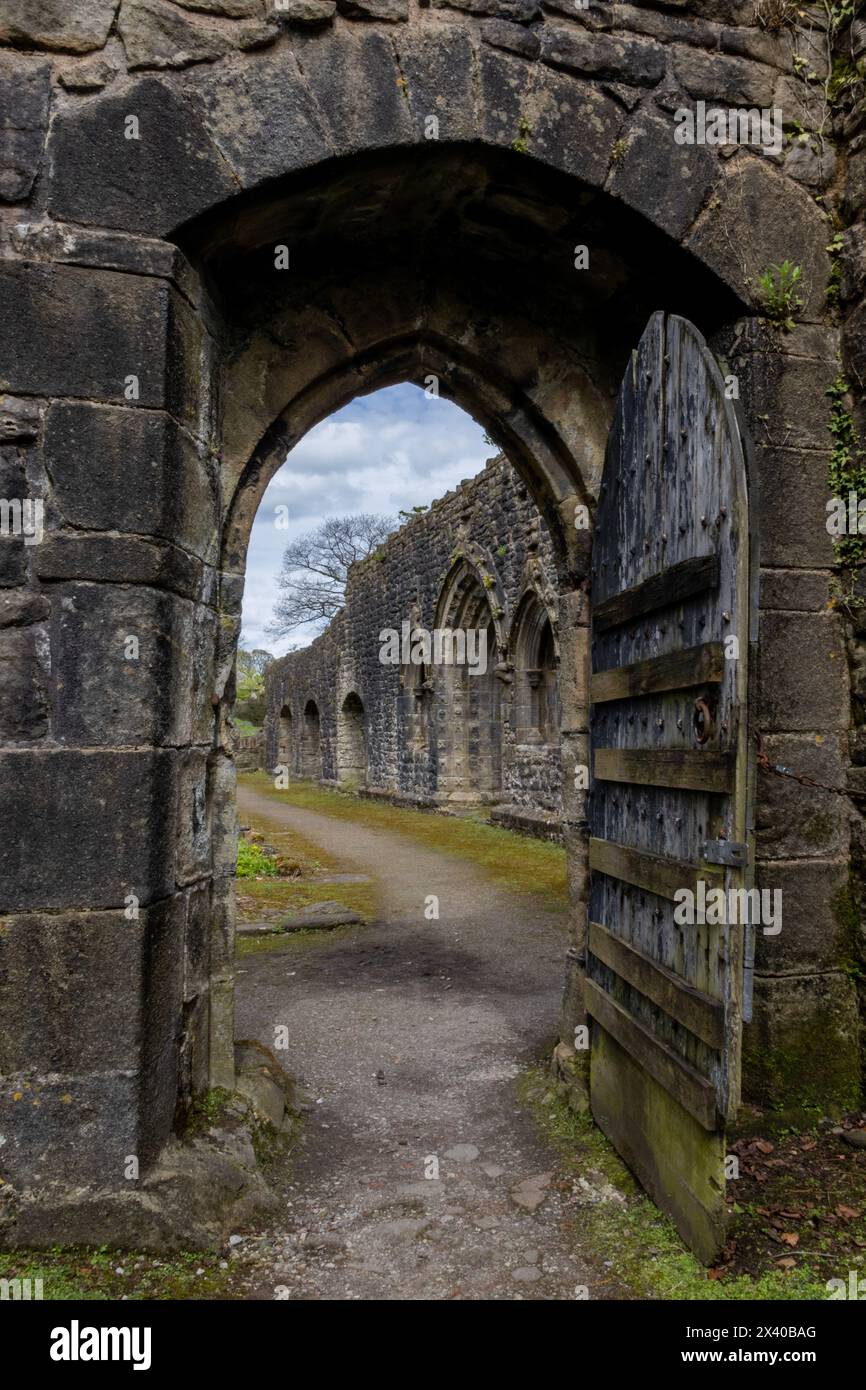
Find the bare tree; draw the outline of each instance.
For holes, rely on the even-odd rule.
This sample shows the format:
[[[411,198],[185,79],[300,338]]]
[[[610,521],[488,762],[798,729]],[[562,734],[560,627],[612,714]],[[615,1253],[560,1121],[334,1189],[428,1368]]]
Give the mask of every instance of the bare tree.
[[[328,518],[321,525],[291,542],[284,552],[278,586],[281,592],[274,606],[273,618],[266,631],[273,637],[280,638],[302,624],[315,623],[324,626],[343,605],[347,575],[350,565],[374,553],[397,527],[396,519],[384,515],[360,514],[351,516]]]

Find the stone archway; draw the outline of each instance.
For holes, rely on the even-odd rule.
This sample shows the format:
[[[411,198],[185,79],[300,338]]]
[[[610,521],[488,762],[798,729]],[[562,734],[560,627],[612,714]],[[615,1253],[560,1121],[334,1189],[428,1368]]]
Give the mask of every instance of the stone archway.
[[[337,722],[337,779],[339,783],[357,788],[365,784],[367,775],[367,746],[365,712],[362,700],[356,692],[350,691],[340,705]]]
[[[314,699],[308,699],[304,707],[299,756],[299,773],[302,778],[319,779],[322,775],[322,752],[320,711]]]
[[[277,762],[290,769],[293,765],[293,721],[291,707],[286,703],[280,709],[279,716]]]
[[[466,558],[457,561],[445,583],[437,605],[434,631],[455,636],[465,654],[459,661],[447,660],[434,671],[438,750],[438,792],[441,799],[453,801],[498,800],[501,792],[502,769],[501,686],[496,673],[501,647],[501,626],[490,595],[495,583],[489,571],[481,571]]]
[[[568,13],[492,30],[483,17],[412,5],[391,25],[357,14],[308,33],[273,22],[189,49],[190,71],[164,72],[158,51],[127,36],[128,78],[86,98],[52,84],[40,34],[9,58],[28,85],[28,124],[3,195],[11,201],[0,270],[13,329],[0,342],[9,491],[35,485],[48,501],[46,538],[34,551],[4,543],[4,649],[14,673],[12,711],[4,715],[4,775],[21,793],[0,810],[0,864],[6,931],[3,1074],[40,1087],[40,1110],[0,1102],[8,1183],[43,1190],[57,1177],[122,1193],[125,1157],[153,1165],[194,1088],[232,1085],[233,777],[228,719],[249,525],[270,476],[305,430],[351,396],[395,380],[435,381],[488,427],[524,477],[556,539],[561,573],[561,739],[566,770],[586,761],[586,600],[591,578],[589,528],[574,526],[576,504],[593,506],[615,385],[651,310],[682,311],[728,356],[756,448],[751,464],[769,493],[802,497],[796,536],[769,504],[756,517],[765,568],[757,722],[786,764],[807,763],[820,736],[841,782],[847,760],[848,690],[839,617],[825,603],[832,554],[824,526],[824,471],[802,466],[826,448],[825,386],[836,374],[837,331],[826,315],[828,225],[809,191],[757,153],[675,145],[671,137],[671,94],[689,84],[711,101],[745,81],[758,100],[792,79],[789,54],[750,22],[734,26],[734,41],[761,40],[761,60],[739,59],[713,46],[713,64],[686,61],[702,47],[701,20],[677,16],[680,31],[594,37],[602,70],[586,62],[586,16]],[[836,813],[807,835],[785,798],[761,846],[763,872],[784,876],[792,905],[781,959],[765,954],[756,995],[756,1090],[779,1096],[789,979],[796,981],[798,1030],[821,1040],[814,1093],[850,1098],[857,1065],[857,994],[839,956],[829,899],[847,860],[847,820]],[[760,274],[790,255],[804,270],[802,321],[787,339],[757,320]],[[570,792],[566,810],[576,967],[583,947],[585,834],[582,798]],[[41,962],[68,959],[62,996]],[[106,1240],[124,1220],[118,1205],[104,1207]],[[576,246],[589,249],[588,271],[576,270]],[[202,43],[201,20],[178,17]]]

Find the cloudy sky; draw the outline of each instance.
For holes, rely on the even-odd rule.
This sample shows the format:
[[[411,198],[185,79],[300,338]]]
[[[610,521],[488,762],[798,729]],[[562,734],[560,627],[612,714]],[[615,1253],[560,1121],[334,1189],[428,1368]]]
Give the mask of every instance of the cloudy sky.
[[[368,512],[392,515],[435,500],[464,479],[476,474],[497,450],[485,442],[482,428],[451,401],[429,397],[414,385],[404,384],[358,398],[311,430],[293,450],[268,487],[254,522],[247,566],[241,646],[266,648],[279,656],[294,643],[305,644],[314,634],[299,627],[292,636],[277,642],[266,634],[277,593],[276,581],[285,545],[298,535],[314,529],[326,517]],[[288,506],[288,529],[276,529],[275,520],[278,506]]]

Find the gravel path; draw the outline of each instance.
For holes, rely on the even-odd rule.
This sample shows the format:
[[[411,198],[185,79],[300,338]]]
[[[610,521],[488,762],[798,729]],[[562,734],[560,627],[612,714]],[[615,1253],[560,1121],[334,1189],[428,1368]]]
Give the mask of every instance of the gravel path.
[[[238,975],[237,1034],[273,1046],[275,1025],[289,1028],[288,1066],[301,1080],[311,1104],[285,1196],[286,1218],[242,1250],[261,1272],[257,1295],[309,1299],[570,1299],[615,1296],[600,1258],[574,1248],[581,1205],[604,1197],[596,1184],[556,1174],[556,1155],[516,1097],[515,1077],[550,1052],[563,978],[565,918],[534,898],[510,893],[469,862],[418,847],[409,838],[286,806],[241,786],[238,809],[298,830],[338,859],[341,870],[372,875],[382,892],[381,920],[303,948],[244,956]],[[425,920],[425,898],[439,898],[439,920]]]

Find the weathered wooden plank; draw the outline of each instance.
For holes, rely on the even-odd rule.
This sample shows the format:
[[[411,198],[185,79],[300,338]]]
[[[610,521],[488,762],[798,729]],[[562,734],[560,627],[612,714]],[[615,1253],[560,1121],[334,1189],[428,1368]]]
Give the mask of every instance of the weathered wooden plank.
[[[717,587],[719,583],[720,563],[717,553],[684,559],[635,585],[598,603],[593,610],[592,619],[595,632],[601,632]]]
[[[713,1132],[718,1127],[714,1086],[669,1048],[659,1041],[591,980],[585,982],[585,1003],[587,1011],[619,1044],[641,1066],[708,1131]]]
[[[713,884],[723,881],[721,870],[639,851],[627,846],[591,837],[589,843],[589,868],[674,901],[678,891],[684,888],[694,889],[699,878]]]
[[[722,794],[729,793],[732,787],[733,767],[730,754],[699,750],[663,749],[605,749],[594,749],[594,777],[599,780],[696,790]]]
[[[658,692],[718,683],[722,680],[725,670],[723,646],[721,642],[710,642],[595,673],[591,676],[590,698],[596,703],[645,695]]]
[[[589,951],[671,1016],[714,1049],[722,1049],[725,1039],[725,1017],[723,1004],[689,985],[664,967],[616,936],[600,923],[589,923]]]
[[[726,1209],[724,1198],[725,1131],[721,1128],[710,1133],[686,1110],[600,1026],[593,1029],[591,1060],[591,1102],[593,1116],[650,1196],[672,1218],[685,1242],[705,1264],[715,1264],[726,1238]]]

